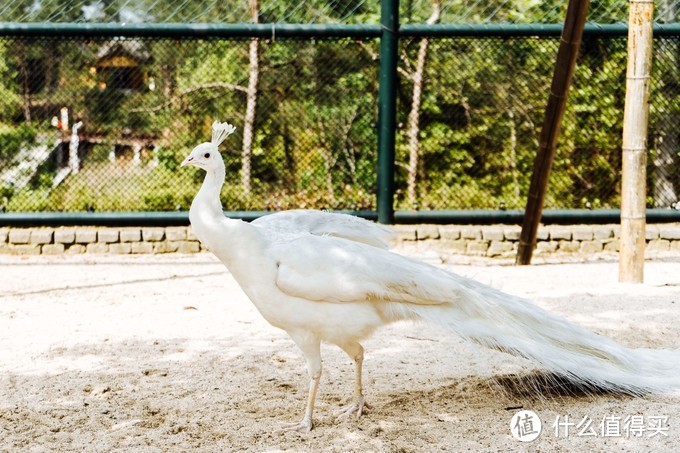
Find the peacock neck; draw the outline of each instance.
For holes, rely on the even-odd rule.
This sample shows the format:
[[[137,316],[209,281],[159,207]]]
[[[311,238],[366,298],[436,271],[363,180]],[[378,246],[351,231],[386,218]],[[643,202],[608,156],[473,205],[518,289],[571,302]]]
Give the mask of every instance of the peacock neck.
[[[223,214],[220,198],[221,189],[223,185],[225,177],[225,167],[218,168],[207,171],[204,181],[192,204],[191,211],[200,211],[201,216],[207,215],[222,218]]]
[[[225,178],[225,170],[222,165],[220,168],[207,170],[203,184],[192,203],[190,211],[190,219],[193,232],[206,247],[217,256],[232,270],[232,264],[244,259],[242,255],[243,251],[239,244],[249,244],[244,239],[250,236],[248,225],[242,221],[225,217],[220,200],[220,194]]]

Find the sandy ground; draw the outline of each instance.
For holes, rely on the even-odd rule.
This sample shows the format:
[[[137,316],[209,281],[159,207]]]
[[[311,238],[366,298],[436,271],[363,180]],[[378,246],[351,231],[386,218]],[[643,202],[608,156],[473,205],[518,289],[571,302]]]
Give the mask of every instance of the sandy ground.
[[[466,345],[453,335],[425,325],[402,324],[386,327],[366,342],[365,376],[366,398],[374,408],[362,418],[337,422],[331,412],[348,401],[352,388],[353,368],[348,358],[333,346],[323,348],[325,368],[316,409],[316,428],[310,433],[273,433],[285,421],[299,421],[308,385],[302,356],[287,335],[266,324],[225,270],[210,254],[186,256],[93,257],[89,256],[0,257],[0,451],[10,451],[418,451],[676,451],[680,443],[680,396],[666,395],[635,398],[612,395],[582,395],[552,390],[536,382],[531,364],[520,359]],[[667,259],[648,262],[645,285],[618,285],[616,262],[549,264],[518,268],[479,262],[474,265],[448,265],[452,270],[535,300],[539,305],[631,347],[680,348],[680,262]],[[529,444],[513,439],[508,425],[519,408],[535,411],[543,422],[542,436]],[[573,422],[591,419],[593,431],[555,435],[553,422],[568,415]],[[634,416],[646,427],[639,438],[625,434],[621,420]],[[606,416],[615,426],[603,434],[600,424]],[[663,432],[654,434],[655,417],[663,417]]]

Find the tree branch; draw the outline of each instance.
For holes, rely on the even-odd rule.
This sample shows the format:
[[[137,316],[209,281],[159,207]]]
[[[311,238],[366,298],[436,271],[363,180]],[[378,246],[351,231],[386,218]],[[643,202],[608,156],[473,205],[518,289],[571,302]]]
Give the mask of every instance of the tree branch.
[[[246,88],[242,86],[223,82],[214,82],[200,85],[185,89],[165,102],[153,107],[136,108],[129,110],[132,112],[155,113],[170,105],[179,99],[194,92],[207,89],[222,88],[234,91],[248,92]]]

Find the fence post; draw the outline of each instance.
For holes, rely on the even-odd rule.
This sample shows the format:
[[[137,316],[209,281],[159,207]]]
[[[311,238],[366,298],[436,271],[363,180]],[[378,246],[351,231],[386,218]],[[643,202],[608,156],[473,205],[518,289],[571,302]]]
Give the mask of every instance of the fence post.
[[[378,120],[378,160],[377,179],[378,183],[377,198],[378,219],[379,223],[386,224],[394,223],[394,176],[395,154],[396,114],[396,99],[398,52],[399,0],[381,0],[381,9],[380,66],[378,104],[379,109]]]
[[[619,282],[643,283],[645,246],[646,168],[647,136],[649,111],[650,73],[652,64],[653,22],[654,0],[630,0],[629,5],[629,20],[627,76],[622,145],[622,184],[620,249],[619,262]]]

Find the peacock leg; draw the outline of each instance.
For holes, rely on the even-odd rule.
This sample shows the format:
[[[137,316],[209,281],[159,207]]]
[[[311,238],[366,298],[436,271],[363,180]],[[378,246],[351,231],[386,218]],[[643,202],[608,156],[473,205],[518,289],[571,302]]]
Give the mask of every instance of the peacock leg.
[[[352,342],[339,346],[355,361],[355,383],[353,395],[351,402],[347,405],[335,411],[334,414],[340,418],[346,418],[355,415],[359,418],[365,410],[370,408],[363,395],[362,382],[362,369],[364,354],[363,347],[357,342]]]

